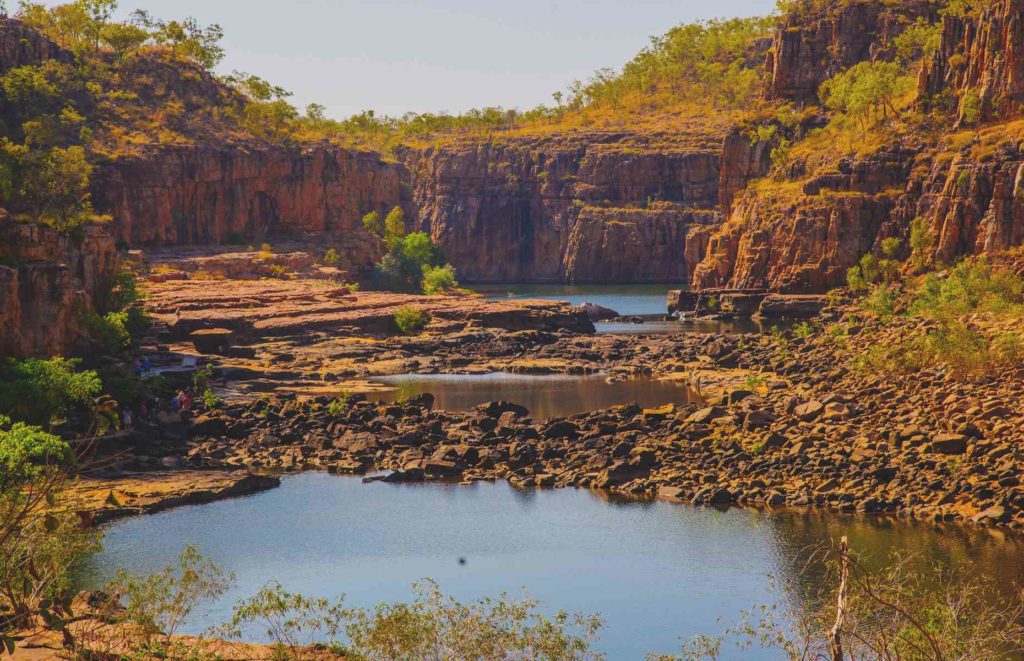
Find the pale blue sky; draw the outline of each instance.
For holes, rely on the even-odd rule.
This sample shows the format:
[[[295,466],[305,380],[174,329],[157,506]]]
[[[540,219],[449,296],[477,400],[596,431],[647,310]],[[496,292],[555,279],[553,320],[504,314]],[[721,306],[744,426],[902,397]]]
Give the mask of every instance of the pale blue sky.
[[[293,102],[301,108],[313,100],[326,105],[330,116],[339,118],[371,108],[383,113],[462,111],[472,107],[495,106],[526,108],[551,101],[551,93],[603,66],[620,67],[646,44],[649,36],[662,33],[677,23],[712,17],[765,15],[775,6],[772,0],[429,0],[120,0],[123,13],[140,6],[163,18],[194,16],[201,22],[222,24],[228,56],[219,69],[224,73],[237,69],[258,74],[294,92]]]

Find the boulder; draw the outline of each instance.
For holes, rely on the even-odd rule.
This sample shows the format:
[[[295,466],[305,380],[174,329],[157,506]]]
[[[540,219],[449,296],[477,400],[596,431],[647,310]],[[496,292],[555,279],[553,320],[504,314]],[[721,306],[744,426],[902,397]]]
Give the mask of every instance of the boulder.
[[[592,322],[606,321],[618,318],[620,316],[618,312],[609,308],[593,303],[585,302],[580,306]]]
[[[956,455],[965,454],[967,447],[967,437],[960,434],[938,434],[932,437],[929,448],[932,452],[947,455]]]
[[[189,336],[195,348],[199,353],[208,355],[213,354],[226,354],[230,347],[231,343],[234,338],[234,331],[222,328],[211,328],[193,331]]]
[[[820,402],[813,400],[797,406],[794,411],[794,414],[802,420],[806,422],[810,422],[816,419],[822,414],[826,407]]]

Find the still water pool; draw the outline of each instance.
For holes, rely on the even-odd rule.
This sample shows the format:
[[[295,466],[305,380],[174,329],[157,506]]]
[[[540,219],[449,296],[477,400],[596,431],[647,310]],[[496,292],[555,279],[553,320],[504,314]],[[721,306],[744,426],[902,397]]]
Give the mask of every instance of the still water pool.
[[[681,323],[674,320],[666,320],[667,306],[666,298],[669,290],[686,288],[686,285],[570,285],[550,284],[534,285],[511,284],[478,285],[475,289],[490,300],[533,299],[564,301],[576,306],[586,303],[593,303],[613,310],[625,317],[642,317],[645,323],[639,324],[627,322],[599,322],[594,325],[598,333],[628,334],[663,334],[688,332],[705,333],[758,333],[770,330],[764,325],[750,319],[720,320],[694,320]]]
[[[895,548],[930,561],[996,576],[1006,585],[1021,582],[1024,571],[1022,547],[997,535],[897,522],[790,513],[765,513],[736,509],[725,511],[661,502],[627,500],[581,490],[516,490],[503,483],[467,486],[363,484],[356,478],[310,473],[286,477],[279,489],[248,497],[123,521],[108,527],[104,550],[83,568],[78,581],[83,588],[99,587],[121,567],[144,574],[174,561],[183,543],[190,542],[238,578],[232,592],[194,613],[186,630],[197,633],[228,618],[233,603],[275,578],[288,590],[328,597],[347,595],[349,605],[371,606],[382,601],[410,600],[413,582],[429,576],[444,590],[463,600],[526,590],[549,610],[598,612],[607,622],[598,646],[612,659],[642,659],[647,651],[676,651],[678,638],[717,632],[740,611],[755,604],[805,599],[804,589],[818,581],[818,567],[804,570],[809,545],[847,534],[854,549],[868,549],[882,557]],[[722,658],[743,659],[777,658],[752,651],[728,651]],[[790,588],[775,587],[768,575],[793,580]]]
[[[692,393],[680,384],[649,378],[639,378],[610,382],[602,375],[520,375],[504,373],[477,375],[404,375],[376,378],[375,380],[396,388],[390,391],[370,394],[369,398],[381,401],[393,401],[427,393],[435,395],[435,408],[455,412],[466,411],[480,404],[495,401],[510,401],[526,407],[533,418],[563,417],[579,413],[598,410],[624,403],[634,403],[650,408],[672,403],[679,404],[689,403]]]

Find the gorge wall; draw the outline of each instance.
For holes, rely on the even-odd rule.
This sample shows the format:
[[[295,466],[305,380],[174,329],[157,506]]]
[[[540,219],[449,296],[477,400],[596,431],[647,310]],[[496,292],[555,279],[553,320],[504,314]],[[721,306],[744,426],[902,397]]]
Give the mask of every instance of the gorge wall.
[[[94,176],[93,198],[96,209],[113,217],[116,239],[129,245],[222,243],[276,235],[309,232],[347,232],[361,227],[361,217],[372,210],[386,214],[390,207],[401,202],[400,168],[375,154],[322,145],[293,150],[254,143],[242,145],[163,149],[149,156],[124,159],[102,165]]]
[[[85,335],[82,316],[108,289],[120,265],[112,236],[103,225],[85,225],[69,235],[60,233],[49,227],[12,222],[0,217],[0,357],[48,356],[69,353]]]
[[[893,39],[919,18],[936,20],[940,7],[931,0],[903,0],[893,3],[876,0],[838,0],[828,3],[828,8],[796,13],[789,17],[787,24],[777,31],[767,58],[763,96],[769,99],[788,100],[804,103],[817,103],[819,87],[827,79],[858,63],[890,54]]]
[[[404,154],[412,184],[417,226],[430,234],[467,281],[590,282],[627,281],[685,282],[693,265],[686,260],[687,239],[691,229],[718,222],[720,151],[710,148],[643,144],[647,138],[627,133],[592,132],[580,135],[508,140],[500,144],[470,141]]]
[[[800,160],[788,164],[788,170],[737,193],[730,216],[709,239],[706,256],[694,271],[694,285],[701,288],[721,287],[766,288],[787,292],[822,292],[845,283],[845,272],[867,252],[878,252],[883,238],[898,237],[907,245],[912,221],[919,218],[931,237],[930,256],[944,264],[963,256],[1004,250],[1024,243],[1024,170],[1021,113],[1024,85],[1024,4],[1019,0],[998,0],[976,17],[943,17],[941,44],[920,72],[919,97],[950,111],[949,127],[957,122],[958,99],[974,89],[982,102],[985,125],[938,135],[902,133],[872,155],[841,159],[835,171],[805,176]],[[768,96],[810,101],[810,91],[836,62],[853,63],[842,52],[870,58],[882,53],[893,33],[893,12],[908,12],[907,21],[929,10],[918,3],[887,5],[855,2],[826,19],[816,18],[806,25],[792,25],[777,35],[775,54],[770,58],[766,87]],[[878,20],[878,31],[869,31],[862,24],[865,16]],[[853,31],[854,47],[847,40],[851,20],[863,29]],[[737,153],[744,151],[742,134],[732,149]],[[864,34],[879,40],[867,45],[860,40]]]

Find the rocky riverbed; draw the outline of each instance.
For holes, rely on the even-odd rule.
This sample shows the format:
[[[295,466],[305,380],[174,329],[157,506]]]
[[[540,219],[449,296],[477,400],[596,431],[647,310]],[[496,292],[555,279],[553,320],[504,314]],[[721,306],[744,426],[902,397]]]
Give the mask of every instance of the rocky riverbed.
[[[214,368],[216,388],[227,400],[219,410],[200,413],[176,438],[165,438],[120,465],[124,471],[174,465],[207,471],[239,470],[220,488],[195,487],[206,499],[239,492],[238,475],[312,469],[361,474],[392,481],[505,479],[518,486],[578,487],[650,494],[700,504],[825,508],[1024,528],[1024,495],[1019,480],[1024,430],[1021,375],[1013,370],[967,383],[938,368],[900,377],[857,369],[854,358],[885,339],[919,331],[921,322],[903,318],[884,327],[851,308],[829,307],[799,333],[752,335],[678,333],[662,335],[596,335],[583,310],[545,301],[487,301],[471,297],[422,297],[358,291],[336,281],[300,278],[219,281],[176,280],[148,285],[161,336],[151,350],[158,362],[182,356]],[[430,395],[390,404],[367,403],[359,393],[381,388],[372,377],[390,374],[480,373],[493,371],[532,374],[602,374],[611,380],[644,377],[680,381],[689,389],[688,404],[649,409],[629,404],[563,418],[537,419],[515,402],[492,402],[468,412],[436,411]],[[396,308],[414,304],[430,311],[433,321],[419,334],[404,336],[389,326]],[[184,501],[178,492],[137,486],[120,490],[143,495],[121,511],[142,512]],[[205,349],[195,333],[220,328],[227,334],[223,346]],[[839,338],[828,323],[840,323],[844,333]]]

